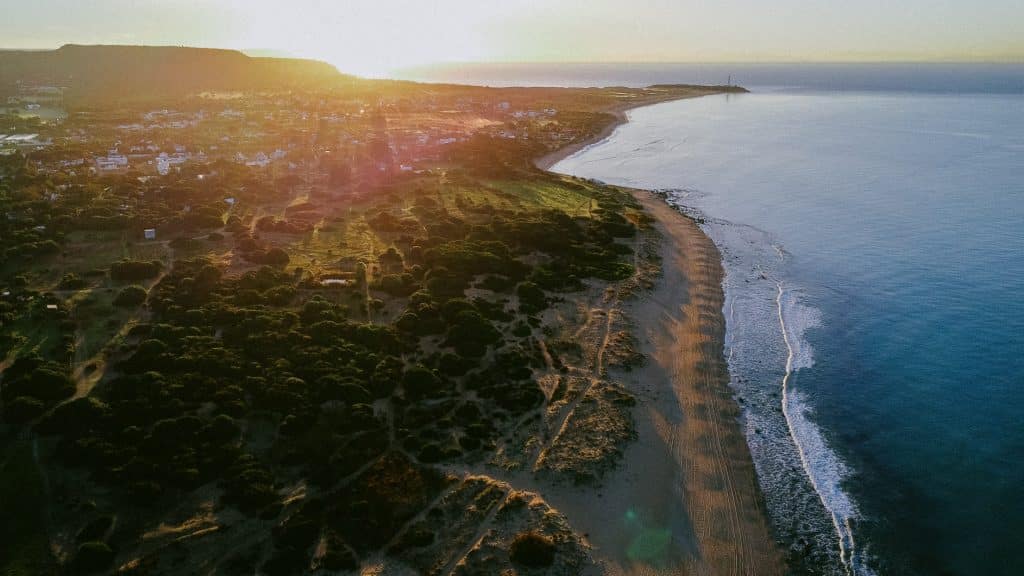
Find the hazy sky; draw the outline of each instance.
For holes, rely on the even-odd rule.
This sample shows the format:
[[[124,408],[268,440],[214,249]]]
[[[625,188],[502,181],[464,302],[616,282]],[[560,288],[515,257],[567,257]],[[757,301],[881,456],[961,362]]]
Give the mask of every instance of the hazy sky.
[[[53,48],[65,43],[167,44],[250,49],[267,49],[327,60],[347,72],[378,74],[393,68],[439,61],[814,61],[863,60],[1024,60],[1024,0],[366,0],[14,0],[0,7],[0,46],[10,48]]]

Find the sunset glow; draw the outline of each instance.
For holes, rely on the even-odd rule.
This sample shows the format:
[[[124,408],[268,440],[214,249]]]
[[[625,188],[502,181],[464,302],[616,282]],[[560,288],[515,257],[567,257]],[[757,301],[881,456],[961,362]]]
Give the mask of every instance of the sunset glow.
[[[114,574],[124,576],[381,575],[726,576],[1023,575],[1024,353],[1024,0],[6,0],[0,10],[0,519],[0,576]]]
[[[714,4],[656,1],[637,6],[611,0],[578,1],[508,0],[500,3],[454,0],[427,2],[404,0],[322,2],[299,0],[286,3],[245,0],[194,0],[189,2],[102,0],[86,3],[57,0],[8,6],[0,30],[8,47],[53,48],[68,42],[87,44],[171,44],[243,49],[326,60],[346,72],[378,76],[396,68],[439,62],[470,61],[652,62],[737,61],[1021,60],[1024,50],[1017,24],[1024,20],[1024,4],[1008,0],[940,4],[919,0],[894,4],[877,0],[859,3],[823,2],[808,6],[794,0],[770,3],[742,0]],[[17,22],[42,21],[40,29],[30,30]]]

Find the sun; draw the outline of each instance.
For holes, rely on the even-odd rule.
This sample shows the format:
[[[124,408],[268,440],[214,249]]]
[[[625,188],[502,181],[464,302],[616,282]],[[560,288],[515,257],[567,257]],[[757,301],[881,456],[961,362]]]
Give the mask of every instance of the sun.
[[[396,3],[354,2],[325,3],[297,0],[290,3],[291,10],[262,9],[261,2],[247,2],[236,7],[237,44],[254,48],[270,48],[297,56],[321,59],[333,64],[342,72],[374,77],[382,76],[395,69],[437,62],[486,60],[496,55],[495,47],[489,38],[493,29],[493,11],[481,10],[480,3],[459,0],[440,3],[426,2],[400,2]]]

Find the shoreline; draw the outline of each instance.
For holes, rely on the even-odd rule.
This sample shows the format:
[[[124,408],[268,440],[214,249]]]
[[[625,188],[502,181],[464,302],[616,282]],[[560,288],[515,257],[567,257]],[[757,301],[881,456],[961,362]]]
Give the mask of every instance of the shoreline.
[[[742,412],[734,396],[724,352],[725,332],[723,270],[719,249],[693,220],[683,215],[660,197],[646,190],[628,189],[653,218],[662,238],[663,276],[640,309],[649,309],[636,318],[646,333],[645,352],[668,377],[674,393],[672,410],[679,410],[683,416],[679,422],[660,421],[661,432],[673,440],[677,465],[682,472],[683,493],[689,517],[703,521],[697,524],[696,538],[711,574],[785,574],[784,556],[772,533],[766,507],[740,420]]]
[[[628,512],[671,540],[657,562],[638,562],[630,550],[637,543],[616,532],[614,523],[580,514],[585,510],[579,504],[566,511],[571,523],[587,533],[606,574],[785,574],[784,552],[773,537],[764,500],[740,421],[741,412],[733,392],[724,351],[725,334],[723,268],[719,250],[697,224],[649,190],[618,187],[629,192],[652,218],[658,239],[662,272],[655,285],[625,307],[635,323],[640,347],[649,361],[623,379],[639,398],[635,414],[639,438],[626,449],[617,473],[609,475],[597,494],[602,506],[624,501],[631,504]],[[550,153],[534,161],[537,167],[547,171],[558,162],[606,138],[627,121],[626,111],[640,106],[716,93],[710,91],[649,102],[623,104],[608,111],[616,118],[593,137]]]
[[[628,122],[627,112],[634,109],[668,102],[725,93],[728,91],[711,87],[703,88],[693,87],[693,92],[673,92],[638,101],[621,102],[602,111],[613,116],[613,120],[607,124],[596,134],[581,141],[572,143],[547,153],[533,160],[533,165],[543,171],[547,171],[560,161],[573,155],[590,146],[606,139],[619,127]]]
[[[660,103],[689,97],[683,96],[678,98],[665,99],[660,101],[640,104],[631,103],[618,105],[606,111],[614,116],[614,120],[605,126],[594,136],[558,149],[542,156],[534,160],[534,164],[539,170],[547,171],[560,161],[573,155],[590,146],[606,139],[620,126],[628,122],[627,111],[638,107]]]

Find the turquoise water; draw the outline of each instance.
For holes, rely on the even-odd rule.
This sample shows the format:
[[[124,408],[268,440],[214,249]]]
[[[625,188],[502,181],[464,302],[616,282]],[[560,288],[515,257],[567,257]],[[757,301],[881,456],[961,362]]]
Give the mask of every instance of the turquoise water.
[[[554,170],[615,183],[664,190],[670,200],[705,218],[705,229],[721,248],[726,269],[727,350],[734,387],[745,408],[746,432],[776,529],[808,567],[833,573],[1024,575],[1024,420],[1024,95],[780,91],[682,101],[635,110],[612,137],[558,164]]]

